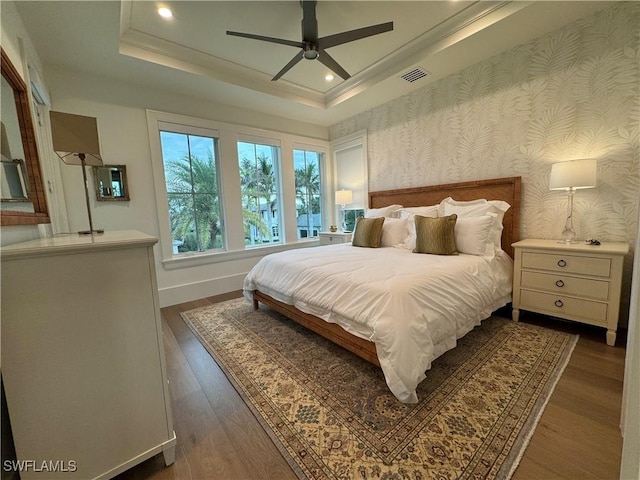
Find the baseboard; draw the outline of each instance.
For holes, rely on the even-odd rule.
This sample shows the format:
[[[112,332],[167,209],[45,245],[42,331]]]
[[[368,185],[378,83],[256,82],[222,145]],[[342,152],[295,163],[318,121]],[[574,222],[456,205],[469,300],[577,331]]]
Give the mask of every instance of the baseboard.
[[[196,300],[203,298],[235,291],[242,290],[244,278],[248,273],[243,273],[186,284],[159,289],[159,302],[161,308]]]

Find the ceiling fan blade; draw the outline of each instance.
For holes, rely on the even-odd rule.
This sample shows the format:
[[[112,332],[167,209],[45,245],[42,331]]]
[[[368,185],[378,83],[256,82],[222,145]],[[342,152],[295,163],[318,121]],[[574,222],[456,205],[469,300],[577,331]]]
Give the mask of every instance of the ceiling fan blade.
[[[305,45],[301,42],[291,41],[289,40],[272,37],[258,35],[246,33],[230,31],[226,31],[227,35],[235,36],[252,39],[273,43],[291,46],[301,48]]]
[[[303,41],[311,43],[316,43],[318,38],[318,29],[316,13],[316,1],[306,0],[301,1],[303,11],[302,28],[302,35]]]
[[[387,32],[393,30],[393,22],[385,23],[357,29],[323,37],[318,40],[318,47],[324,49],[350,42],[371,36]]]
[[[272,79],[272,81],[276,81],[280,78],[302,59],[303,57],[302,53],[298,52],[287,65],[280,70]]]
[[[323,50],[324,51],[320,51],[320,56],[316,59],[319,61],[338,75],[346,81],[350,77],[349,73],[336,62],[327,52]]]

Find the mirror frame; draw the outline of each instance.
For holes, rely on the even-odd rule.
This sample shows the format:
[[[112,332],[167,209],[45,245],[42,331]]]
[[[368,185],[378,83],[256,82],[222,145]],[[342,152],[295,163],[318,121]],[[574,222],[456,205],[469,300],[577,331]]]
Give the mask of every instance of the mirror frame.
[[[106,164],[102,166],[93,166],[93,173],[96,198],[99,201],[130,201],[128,182],[126,171],[126,165],[108,165]],[[120,172],[122,180],[122,190],[123,196],[118,197],[102,195],[100,191],[99,178],[98,172],[103,169],[107,169],[111,170],[116,169]]]
[[[26,84],[16,69],[3,48],[0,48],[1,62],[1,74],[13,89],[25,157],[24,162],[28,179],[29,189],[28,196],[33,205],[34,212],[26,212],[7,210],[0,210],[0,226],[31,225],[50,223],[38,152],[29,103],[29,97]]]

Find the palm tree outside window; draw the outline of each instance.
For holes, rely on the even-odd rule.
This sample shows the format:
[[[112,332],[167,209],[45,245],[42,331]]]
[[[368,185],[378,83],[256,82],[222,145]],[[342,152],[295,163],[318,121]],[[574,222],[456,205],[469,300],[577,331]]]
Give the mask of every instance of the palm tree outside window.
[[[280,187],[280,147],[249,142],[239,141],[237,145],[240,174],[245,240],[245,246],[253,246],[266,244],[281,243],[281,238],[279,234],[281,230],[279,210],[281,196]]]
[[[217,164],[218,152],[218,138],[166,131],[160,131],[160,138],[166,185],[173,249],[175,254],[224,248],[223,222],[222,224],[219,178]]]
[[[314,151],[300,150],[294,149],[293,154],[294,163],[298,238],[310,238],[318,236],[319,231],[322,231],[322,194],[321,171],[324,154]]]

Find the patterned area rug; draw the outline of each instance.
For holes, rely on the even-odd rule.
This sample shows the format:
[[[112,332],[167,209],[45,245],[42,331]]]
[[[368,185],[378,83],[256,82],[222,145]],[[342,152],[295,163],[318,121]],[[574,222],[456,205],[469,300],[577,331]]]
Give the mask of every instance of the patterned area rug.
[[[459,341],[458,346],[437,359],[418,389],[419,404],[402,404],[389,392],[380,369],[263,306],[257,311],[243,298],[182,313],[183,318],[224,371],[300,478],[415,479],[482,479],[509,478],[516,467],[546,403],[576,344],[577,336],[512,321],[494,315]]]

